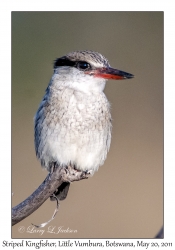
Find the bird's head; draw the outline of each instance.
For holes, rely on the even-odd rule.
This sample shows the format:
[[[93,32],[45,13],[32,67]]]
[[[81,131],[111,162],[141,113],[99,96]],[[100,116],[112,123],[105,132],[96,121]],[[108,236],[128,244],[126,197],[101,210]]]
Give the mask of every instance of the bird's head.
[[[115,80],[129,79],[135,77],[131,74],[120,70],[115,69],[111,67],[108,61],[104,56],[97,52],[86,50],[84,51],[78,51],[72,52],[60,58],[57,58],[54,63],[54,79],[58,81],[58,84],[63,84],[71,88],[84,92],[99,92],[103,91],[105,86],[106,80],[114,79]]]

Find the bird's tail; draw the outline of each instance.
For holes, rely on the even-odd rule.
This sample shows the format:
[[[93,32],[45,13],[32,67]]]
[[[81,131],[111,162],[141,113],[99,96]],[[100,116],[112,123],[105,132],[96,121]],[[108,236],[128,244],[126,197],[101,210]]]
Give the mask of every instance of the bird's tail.
[[[67,196],[69,189],[70,183],[68,182],[63,182],[59,187],[54,193],[54,194],[58,199],[59,200],[64,200]],[[52,201],[56,201],[55,200],[54,196],[50,196],[50,200]]]

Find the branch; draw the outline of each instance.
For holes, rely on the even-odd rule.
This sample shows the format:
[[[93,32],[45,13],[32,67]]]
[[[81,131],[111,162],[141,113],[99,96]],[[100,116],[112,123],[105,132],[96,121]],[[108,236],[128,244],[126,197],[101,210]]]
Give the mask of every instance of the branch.
[[[163,239],[164,237],[164,227],[162,227],[159,232],[155,237],[155,238],[159,239]]]
[[[53,169],[53,172],[49,173],[46,178],[40,186],[27,198],[22,202],[16,206],[12,208],[12,226],[16,224],[21,221],[27,217],[40,207],[55,191],[59,187],[60,187],[63,182],[69,182],[78,181],[83,179],[87,179],[90,174],[90,173],[78,171],[70,167],[68,168],[69,169],[57,167]],[[163,226],[162,228],[159,232],[155,237],[156,238],[164,238]]]
[[[83,179],[87,179],[90,174],[85,172],[78,171],[70,167],[66,168],[63,168],[55,167],[52,172],[48,174],[46,178],[40,186],[27,198],[22,202],[16,206],[12,208],[12,226],[16,224],[27,217],[40,207],[55,191],[63,182],[69,182],[78,181]]]

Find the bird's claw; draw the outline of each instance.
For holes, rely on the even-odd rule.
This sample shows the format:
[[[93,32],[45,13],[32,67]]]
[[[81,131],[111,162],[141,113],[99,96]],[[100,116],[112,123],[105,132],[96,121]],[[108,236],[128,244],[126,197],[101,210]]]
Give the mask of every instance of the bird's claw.
[[[89,172],[89,170],[83,171],[75,169],[75,166],[71,167],[73,166],[67,166],[63,169],[65,170],[63,176],[64,181],[70,182],[82,180],[80,179],[87,179],[91,174],[92,176],[91,171],[92,173],[91,169]]]

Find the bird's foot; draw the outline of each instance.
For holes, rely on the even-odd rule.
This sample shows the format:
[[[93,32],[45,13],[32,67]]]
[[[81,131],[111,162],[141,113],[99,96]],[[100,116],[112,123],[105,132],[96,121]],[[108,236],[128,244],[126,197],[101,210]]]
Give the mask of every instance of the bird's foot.
[[[82,171],[75,168],[75,166],[69,166],[71,165],[67,166],[63,169],[66,170],[63,172],[65,172],[62,177],[64,181],[70,182],[82,180],[80,179],[86,179],[91,175],[91,171],[85,170],[87,171]]]
[[[55,171],[57,166],[56,162],[52,162],[49,167],[48,170],[51,174]]]

